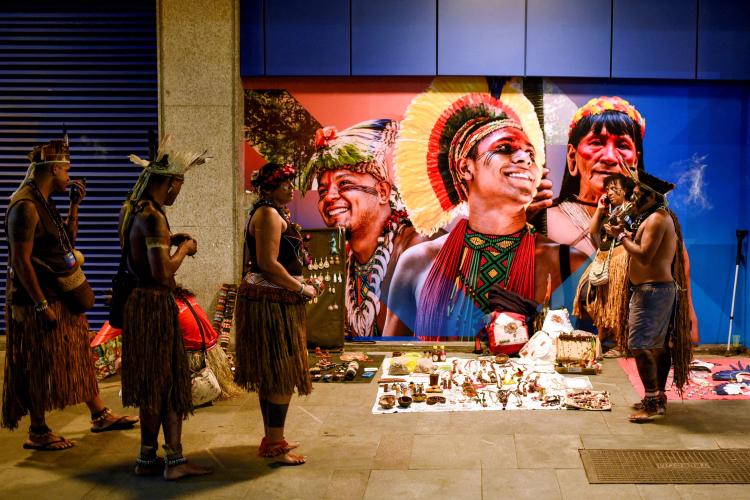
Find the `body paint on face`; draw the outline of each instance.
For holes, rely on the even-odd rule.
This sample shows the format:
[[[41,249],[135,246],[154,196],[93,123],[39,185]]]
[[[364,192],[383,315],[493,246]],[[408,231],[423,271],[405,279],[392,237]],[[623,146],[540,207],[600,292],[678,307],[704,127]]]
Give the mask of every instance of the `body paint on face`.
[[[376,196],[379,196],[379,192],[375,189],[371,187],[367,186],[350,184],[351,185],[344,186],[339,189],[339,193],[350,191],[354,190],[359,191]]]

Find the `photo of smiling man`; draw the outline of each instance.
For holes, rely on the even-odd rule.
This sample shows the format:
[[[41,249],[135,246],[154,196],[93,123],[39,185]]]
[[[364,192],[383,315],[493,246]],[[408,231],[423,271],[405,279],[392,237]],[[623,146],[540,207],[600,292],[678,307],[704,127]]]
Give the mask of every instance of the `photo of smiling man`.
[[[406,336],[414,332],[422,341],[448,337],[474,337],[494,308],[490,300],[490,292],[503,294],[512,302],[543,302],[549,278],[554,290],[587,258],[584,254],[565,245],[560,245],[539,233],[526,221],[526,209],[535,197],[542,178],[545,152],[542,132],[533,106],[523,94],[507,83],[499,93],[491,93],[485,78],[436,78],[429,89],[414,99],[407,110],[395,153],[396,176],[412,221],[419,233],[429,235],[468,210],[468,219],[461,219],[446,236],[410,248],[401,256],[394,275],[384,336]]]
[[[417,234],[405,212],[396,210],[392,201],[393,187],[389,179],[388,157],[394,145],[399,127],[398,121],[382,119],[362,122],[339,133],[333,126],[318,130],[316,134],[315,151],[303,173],[300,188],[303,197],[316,179],[318,186],[318,209],[327,227],[340,227],[344,229],[347,242],[346,313],[348,333],[356,337],[381,337],[385,322],[390,286],[396,263],[404,250],[429,238]]]

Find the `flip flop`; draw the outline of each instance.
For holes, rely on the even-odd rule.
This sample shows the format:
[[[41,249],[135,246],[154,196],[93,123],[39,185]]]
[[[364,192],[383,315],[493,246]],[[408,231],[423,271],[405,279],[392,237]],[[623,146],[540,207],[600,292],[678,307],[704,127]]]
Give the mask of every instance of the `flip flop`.
[[[608,351],[601,356],[604,358],[610,359],[621,358],[625,356],[622,352],[615,348],[613,348]]]
[[[134,422],[121,422],[124,420],[131,417],[127,416],[124,416],[119,419],[110,425],[106,427],[100,428],[92,428],[91,431],[93,433],[98,433],[117,430],[123,430],[132,429],[138,421]]]
[[[75,446],[75,445],[65,448],[53,448],[50,446],[60,443],[65,442],[69,442],[63,437],[59,437],[59,440],[49,442],[42,445],[33,445],[28,443],[24,443],[23,448],[26,449],[38,451],[61,451],[69,449]]]

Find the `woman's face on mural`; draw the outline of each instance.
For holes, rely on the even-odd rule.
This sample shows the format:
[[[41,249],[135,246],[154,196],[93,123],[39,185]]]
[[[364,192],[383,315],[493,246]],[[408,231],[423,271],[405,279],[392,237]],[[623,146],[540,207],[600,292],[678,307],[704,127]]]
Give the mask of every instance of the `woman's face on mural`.
[[[635,143],[629,135],[612,135],[604,125],[598,134],[592,130],[582,138],[577,148],[569,144],[567,154],[568,167],[571,175],[580,177],[580,190],[577,196],[584,201],[595,203],[605,191],[603,182],[606,177],[615,173],[627,174],[620,165],[620,157],[630,168],[636,168],[639,156],[636,150]]]
[[[515,128],[507,127],[490,134],[477,145],[477,156],[473,163],[473,176],[462,174],[467,181],[470,193],[483,193],[487,196],[511,200],[520,204],[527,204],[533,199],[541,172],[535,161],[536,152],[534,147],[530,142],[525,132]]]
[[[376,218],[379,208],[383,201],[388,202],[390,195],[390,191],[385,193],[384,186],[388,183],[380,182],[370,174],[357,173],[342,169],[325,172],[318,179],[318,192],[319,196],[318,209],[327,227],[344,227],[348,236],[362,228],[366,228]]]

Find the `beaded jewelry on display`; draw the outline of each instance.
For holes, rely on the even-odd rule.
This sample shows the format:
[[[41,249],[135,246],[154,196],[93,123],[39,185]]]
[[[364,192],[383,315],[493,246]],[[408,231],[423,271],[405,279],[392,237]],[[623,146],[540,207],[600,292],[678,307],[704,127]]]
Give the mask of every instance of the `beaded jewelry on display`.
[[[353,254],[349,256],[349,270],[347,280],[346,306],[348,321],[353,332],[357,336],[378,336],[376,319],[380,311],[381,306],[380,297],[382,280],[385,277],[396,237],[412,225],[405,211],[394,211],[384,224],[384,228],[375,251],[367,263],[361,265]]]

